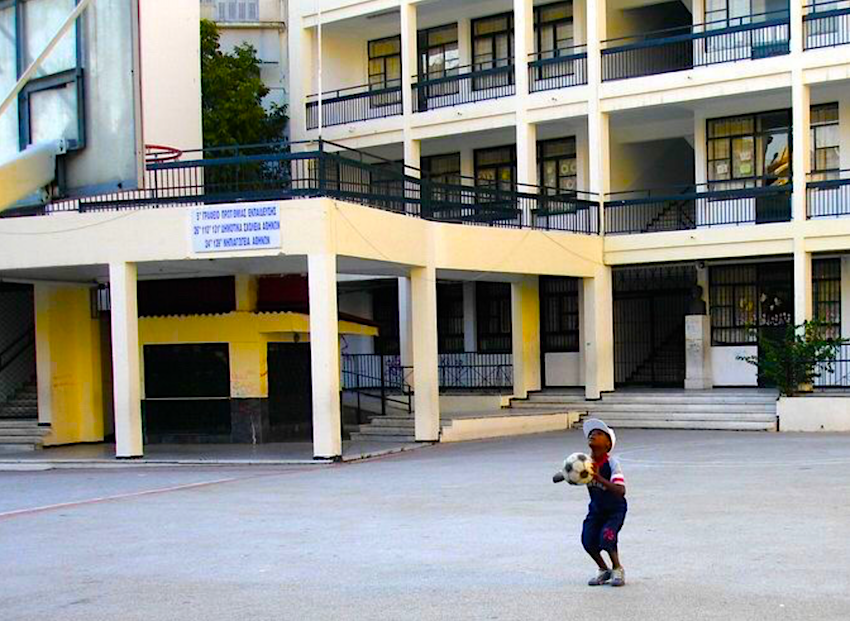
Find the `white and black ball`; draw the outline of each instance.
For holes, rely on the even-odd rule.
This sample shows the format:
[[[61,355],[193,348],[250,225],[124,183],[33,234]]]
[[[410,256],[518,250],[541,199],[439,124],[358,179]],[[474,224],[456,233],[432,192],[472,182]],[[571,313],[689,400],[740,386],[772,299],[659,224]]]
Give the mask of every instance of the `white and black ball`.
[[[585,485],[589,483],[593,480],[593,461],[591,457],[583,453],[578,452],[572,454],[565,459],[563,466],[564,479],[571,485]]]

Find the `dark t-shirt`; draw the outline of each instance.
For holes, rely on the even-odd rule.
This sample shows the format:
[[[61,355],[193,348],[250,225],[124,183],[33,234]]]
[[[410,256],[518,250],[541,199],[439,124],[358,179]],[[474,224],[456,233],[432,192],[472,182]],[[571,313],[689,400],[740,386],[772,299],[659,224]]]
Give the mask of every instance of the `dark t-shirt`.
[[[624,512],[628,509],[626,499],[606,490],[601,484],[592,480],[588,485],[588,489],[590,497],[589,512],[607,514]],[[602,461],[595,464],[600,475],[613,483],[625,485],[625,481],[621,464],[617,458],[612,456],[607,456]]]

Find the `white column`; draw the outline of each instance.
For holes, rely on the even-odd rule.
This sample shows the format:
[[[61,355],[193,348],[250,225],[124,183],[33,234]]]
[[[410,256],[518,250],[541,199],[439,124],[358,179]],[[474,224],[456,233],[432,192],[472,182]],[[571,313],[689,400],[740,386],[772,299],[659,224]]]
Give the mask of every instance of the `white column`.
[[[289,43],[289,57],[299,61],[290,64],[290,74],[288,79],[290,110],[290,131],[293,139],[303,139],[306,131],[306,101],[307,96],[316,92],[319,86],[314,83],[316,71],[316,51],[315,30],[303,28],[300,12],[296,8],[299,3],[292,3],[290,14]]]
[[[511,284],[512,317],[512,349],[514,386],[513,393],[516,398],[526,398],[529,391],[541,390],[540,311],[539,302],[539,279],[535,276],[525,276],[518,282]]]
[[[583,285],[584,340],[585,346],[585,390],[587,399],[599,399],[602,392],[614,390],[613,305],[611,267],[602,267],[597,270],[594,278],[583,278]]]
[[[419,172],[421,168],[421,141],[413,139],[406,135],[404,139],[404,162],[406,167],[405,174],[415,177],[420,177]]]
[[[850,256],[841,256],[841,279],[840,283],[841,299],[841,309],[850,309]],[[850,337],[850,312],[842,312],[841,317],[841,335],[844,339]]]
[[[794,322],[798,325],[813,318],[812,266],[812,254],[805,251],[803,238],[795,238],[794,243]]]
[[[402,92],[403,114],[409,118],[413,110],[412,76],[418,72],[417,27],[417,6],[409,0],[402,0],[400,9],[401,17],[401,38],[402,72],[401,86]]]
[[[399,335],[401,365],[405,367],[411,367],[413,364],[413,348],[411,284],[410,278],[406,277],[398,277],[398,284]]]
[[[806,186],[808,175],[811,169],[810,141],[810,87],[802,82],[802,71],[795,70],[792,74],[792,125],[793,129],[792,162],[792,182],[793,186],[792,203],[792,214],[795,221],[802,222],[806,220]]]
[[[527,97],[529,90],[529,76],[528,67],[529,55],[534,52],[534,37],[532,0],[514,0],[514,31],[515,55],[514,60],[516,75],[516,97],[521,101]]]
[[[537,148],[537,128],[535,124],[518,120],[516,128],[517,162],[517,182],[521,185],[527,185],[534,186],[538,185]],[[520,191],[528,191],[528,187],[524,190],[520,187]]]
[[[601,82],[601,41],[605,40],[607,28],[606,19],[606,0],[587,0],[586,9],[587,38],[586,42],[588,57],[587,61],[588,67],[588,83],[595,92],[593,97],[598,99],[598,86]]]
[[[457,20],[458,36],[458,50],[460,66],[467,66],[472,64],[473,60],[471,25],[471,19],[467,17],[462,17]]]
[[[435,441],[439,439],[440,423],[438,366],[437,311],[436,274],[434,267],[411,268],[410,277],[412,288],[412,318],[416,328],[413,333],[414,382],[415,404],[415,437],[417,441]]]
[[[141,390],[140,355],[138,331],[137,278],[137,266],[133,263],[110,263],[109,268],[111,318],[113,385],[116,450],[116,458],[130,458],[143,456],[143,445],[141,415]]]
[[[588,112],[589,172],[588,191],[598,195],[600,201],[604,201],[610,191],[609,116],[601,111],[599,93],[602,77],[601,52],[601,42],[606,37],[606,0],[591,0],[586,5],[587,25],[588,85],[589,89]],[[600,233],[604,231],[604,209],[600,209]]]
[[[36,371],[38,419],[38,424],[49,425],[52,421],[52,401],[53,363],[51,357],[50,338],[52,313],[49,311],[53,286],[42,283],[35,283],[33,287],[35,323]]]
[[[706,112],[697,110],[694,114],[694,140],[693,149],[694,151],[695,181],[698,186],[707,183],[707,150],[706,127]]]
[[[315,458],[336,458],[342,456],[342,443],[340,397],[340,356],[338,326],[337,280],[336,256],[332,254],[310,254],[308,258],[308,281],[309,295],[313,425],[313,450]]]
[[[463,282],[463,302],[464,324],[464,349],[468,352],[473,352],[477,351],[477,323],[475,290],[475,282]]]
[[[790,51],[792,55],[802,54],[804,49],[804,32],[803,23],[804,11],[803,6],[814,2],[799,0],[790,0]]]

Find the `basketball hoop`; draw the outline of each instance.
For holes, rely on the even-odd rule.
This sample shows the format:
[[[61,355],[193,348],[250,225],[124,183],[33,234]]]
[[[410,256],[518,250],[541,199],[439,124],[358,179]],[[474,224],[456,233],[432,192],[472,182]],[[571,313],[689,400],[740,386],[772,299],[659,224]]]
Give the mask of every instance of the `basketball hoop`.
[[[149,145],[145,145],[145,159],[147,163],[157,163],[171,161],[179,159],[183,153],[180,149],[168,146],[148,144]]]

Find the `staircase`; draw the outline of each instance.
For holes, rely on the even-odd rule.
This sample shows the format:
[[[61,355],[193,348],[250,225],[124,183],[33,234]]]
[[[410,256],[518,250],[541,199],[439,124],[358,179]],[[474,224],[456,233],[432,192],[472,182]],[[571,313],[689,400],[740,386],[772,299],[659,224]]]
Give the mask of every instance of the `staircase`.
[[[386,415],[377,415],[372,418],[369,423],[360,425],[358,430],[351,433],[349,438],[353,441],[379,441],[411,443],[415,441],[415,420],[412,412],[387,406]]]
[[[33,381],[21,387],[10,399],[0,405],[0,451],[18,451],[38,449],[42,447],[44,437],[50,430],[38,425],[37,396],[37,389]]]
[[[623,390],[606,394],[599,401],[586,401],[582,392],[576,391],[553,392],[547,391],[530,395],[527,400],[512,400],[512,407],[519,410],[550,410],[554,407],[581,412],[583,417],[600,417],[615,428],[718,430],[751,431],[776,431],[776,390],[754,389],[717,389],[705,391],[686,391],[681,389],[657,390]]]

